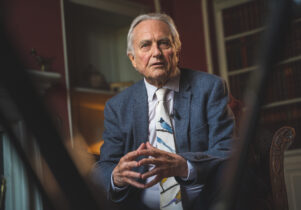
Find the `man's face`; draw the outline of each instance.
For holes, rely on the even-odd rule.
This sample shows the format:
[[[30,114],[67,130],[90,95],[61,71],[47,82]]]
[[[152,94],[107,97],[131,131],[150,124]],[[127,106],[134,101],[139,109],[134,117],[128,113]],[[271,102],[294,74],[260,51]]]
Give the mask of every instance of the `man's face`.
[[[169,78],[175,76],[176,72],[176,66],[178,61],[175,48],[170,30],[167,24],[161,21],[157,20],[146,20],[141,22],[134,28],[132,44],[133,44],[134,55],[130,54],[128,55],[135,69],[145,77],[148,82],[156,86],[160,86],[164,85]]]

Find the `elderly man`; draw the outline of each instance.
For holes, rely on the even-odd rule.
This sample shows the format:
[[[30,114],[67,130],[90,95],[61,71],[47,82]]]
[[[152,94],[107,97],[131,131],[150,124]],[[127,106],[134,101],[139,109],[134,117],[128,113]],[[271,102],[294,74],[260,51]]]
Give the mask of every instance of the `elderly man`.
[[[140,81],[119,94],[107,102],[105,110],[105,130],[103,135],[104,143],[101,149],[101,154],[96,170],[98,179],[102,181],[109,199],[125,209],[208,209],[210,202],[214,201],[216,189],[217,189],[215,179],[221,165],[229,155],[233,126],[233,118],[227,107],[228,98],[226,85],[219,77],[200,72],[177,68],[178,56],[181,46],[179,35],[171,18],[164,14],[143,14],[134,19],[128,33],[128,47],[127,54],[135,69],[145,77]]]

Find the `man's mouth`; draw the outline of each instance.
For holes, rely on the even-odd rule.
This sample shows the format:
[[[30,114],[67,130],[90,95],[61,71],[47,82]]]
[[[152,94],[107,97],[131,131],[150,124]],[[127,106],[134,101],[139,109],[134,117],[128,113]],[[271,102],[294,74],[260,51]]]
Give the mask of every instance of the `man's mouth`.
[[[163,67],[164,66],[164,62],[154,62],[156,63],[152,63],[151,66],[154,67]]]

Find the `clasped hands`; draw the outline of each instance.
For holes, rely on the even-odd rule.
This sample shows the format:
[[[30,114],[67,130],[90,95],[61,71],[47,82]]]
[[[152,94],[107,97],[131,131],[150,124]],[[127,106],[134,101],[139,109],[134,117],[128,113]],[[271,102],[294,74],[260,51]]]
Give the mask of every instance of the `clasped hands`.
[[[188,173],[188,169],[187,162],[184,158],[179,155],[161,150],[154,147],[148,142],[146,143],[142,143],[137,150],[128,153],[122,157],[117,165],[114,169],[112,173],[113,181],[116,187],[121,187],[125,186],[129,184],[135,187],[143,189],[149,188],[159,182],[164,178],[174,176],[187,177]],[[143,174],[133,171],[131,169],[145,165],[155,165],[151,170],[146,172]],[[138,182],[135,180],[140,178],[144,180],[152,176],[155,176],[153,180],[148,183],[144,184]],[[139,161],[135,160],[140,156],[151,156],[151,158],[144,158]]]

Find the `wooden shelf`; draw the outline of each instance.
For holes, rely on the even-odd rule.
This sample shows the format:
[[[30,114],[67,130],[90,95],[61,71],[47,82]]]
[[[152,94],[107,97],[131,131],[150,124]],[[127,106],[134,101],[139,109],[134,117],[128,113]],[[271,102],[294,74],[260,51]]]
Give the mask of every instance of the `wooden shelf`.
[[[228,73],[229,77],[230,76],[246,73],[252,71],[258,68],[258,66],[253,66],[249,67],[241,69],[236,70],[229,72]]]
[[[110,95],[118,93],[119,92],[110,91],[106,90],[96,89],[84,87],[74,87],[73,90],[77,92],[90,93],[102,94],[106,94]]]
[[[27,70],[27,71],[37,86],[38,89],[43,93],[48,89],[56,84],[61,80],[62,76],[61,74],[54,72],[50,72],[35,70]]]
[[[291,99],[280,101],[273,102],[265,105],[261,108],[266,109],[267,109],[276,107],[288,105],[297,103],[301,103],[301,97],[296,97],[298,98]]]
[[[244,37],[255,34],[262,32],[265,30],[265,27],[261,27],[248,31],[240,33],[225,37],[224,40],[225,41],[229,41],[239,38]],[[299,18],[293,21],[295,23],[301,22],[301,18]]]
[[[258,66],[251,66],[249,67],[248,67],[240,69],[229,71],[228,74],[230,76],[241,74],[243,74],[254,70],[258,68]],[[297,55],[299,56],[292,57],[279,62],[277,65],[281,65],[291,63],[296,61],[300,61],[301,59],[301,55]]]
[[[262,27],[260,28],[259,28],[249,31],[233,35],[227,37],[226,36],[224,40],[227,41],[229,41],[243,37],[244,37],[255,34],[265,31],[263,30],[266,28]]]
[[[301,60],[301,55],[297,55],[299,56],[295,56],[284,60],[279,62],[277,65],[280,65],[290,63]]]

